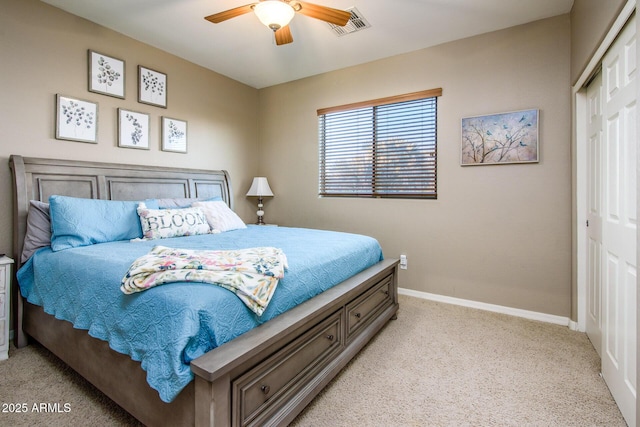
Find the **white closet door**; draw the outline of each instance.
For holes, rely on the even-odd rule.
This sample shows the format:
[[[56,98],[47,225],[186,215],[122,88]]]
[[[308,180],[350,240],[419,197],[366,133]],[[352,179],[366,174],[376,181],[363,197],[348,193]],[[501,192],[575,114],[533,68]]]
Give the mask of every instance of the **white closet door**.
[[[602,130],[603,126],[602,105],[602,76],[599,72],[589,85],[587,92],[587,168],[588,172],[587,189],[587,261],[588,265],[587,278],[587,295],[586,332],[598,354],[602,357],[601,349],[602,345],[602,293],[601,283],[602,279],[601,260],[602,238],[602,181],[601,164],[603,156],[602,149]]]
[[[636,313],[636,231],[637,227],[636,206],[636,161],[637,140],[635,116],[636,112],[636,51],[635,16],[623,30],[605,56],[602,64],[603,94],[602,186],[602,264],[602,374],[625,419],[630,426],[636,426],[636,344],[637,340]]]

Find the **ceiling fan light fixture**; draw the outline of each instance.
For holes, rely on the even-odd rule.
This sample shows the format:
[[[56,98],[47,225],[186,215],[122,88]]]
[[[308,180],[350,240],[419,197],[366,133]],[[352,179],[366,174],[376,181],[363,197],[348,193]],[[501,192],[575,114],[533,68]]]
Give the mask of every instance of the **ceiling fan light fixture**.
[[[292,6],[279,0],[265,0],[258,3],[254,6],[254,12],[262,23],[274,31],[286,26],[293,19],[295,12]]]

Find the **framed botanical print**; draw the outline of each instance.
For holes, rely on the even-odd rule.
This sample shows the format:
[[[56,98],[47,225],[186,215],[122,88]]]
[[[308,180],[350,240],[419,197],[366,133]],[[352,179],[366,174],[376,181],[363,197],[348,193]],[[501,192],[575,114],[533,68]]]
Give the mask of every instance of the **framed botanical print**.
[[[118,59],[90,50],[88,51],[89,63],[89,91],[101,94],[125,99],[125,61]]]
[[[163,151],[167,151],[185,153],[187,152],[187,122],[185,121],[167,117],[162,117],[162,143],[161,148]]]
[[[163,73],[142,66],[138,66],[138,102],[165,108],[167,108],[167,75]]]
[[[149,149],[149,114],[122,109],[118,109],[118,146],[126,148]]]
[[[57,139],[93,143],[97,143],[98,104],[93,102],[57,94],[56,97],[56,115],[55,138]]]

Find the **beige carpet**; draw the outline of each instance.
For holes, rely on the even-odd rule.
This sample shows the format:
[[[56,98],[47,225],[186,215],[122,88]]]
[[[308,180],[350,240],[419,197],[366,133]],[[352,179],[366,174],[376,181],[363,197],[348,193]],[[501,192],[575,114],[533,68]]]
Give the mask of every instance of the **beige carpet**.
[[[307,408],[291,425],[298,427],[314,426],[626,426],[599,372],[599,360],[586,336],[563,327],[471,309],[401,296],[399,318],[388,325]],[[9,360],[0,362],[0,426],[83,426],[138,425],[132,418],[40,346],[33,345],[19,350],[11,348]],[[11,403],[26,404],[27,413],[6,413]],[[51,403],[47,409],[58,412],[36,412],[42,403]]]

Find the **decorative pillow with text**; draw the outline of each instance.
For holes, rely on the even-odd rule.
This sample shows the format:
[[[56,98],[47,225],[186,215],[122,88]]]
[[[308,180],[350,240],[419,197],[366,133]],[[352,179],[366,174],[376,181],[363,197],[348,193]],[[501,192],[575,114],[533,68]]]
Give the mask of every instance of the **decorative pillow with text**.
[[[144,203],[139,203],[137,210],[142,228],[143,236],[146,239],[158,239],[210,233],[211,229],[204,213],[201,208],[167,209],[148,209]]]

